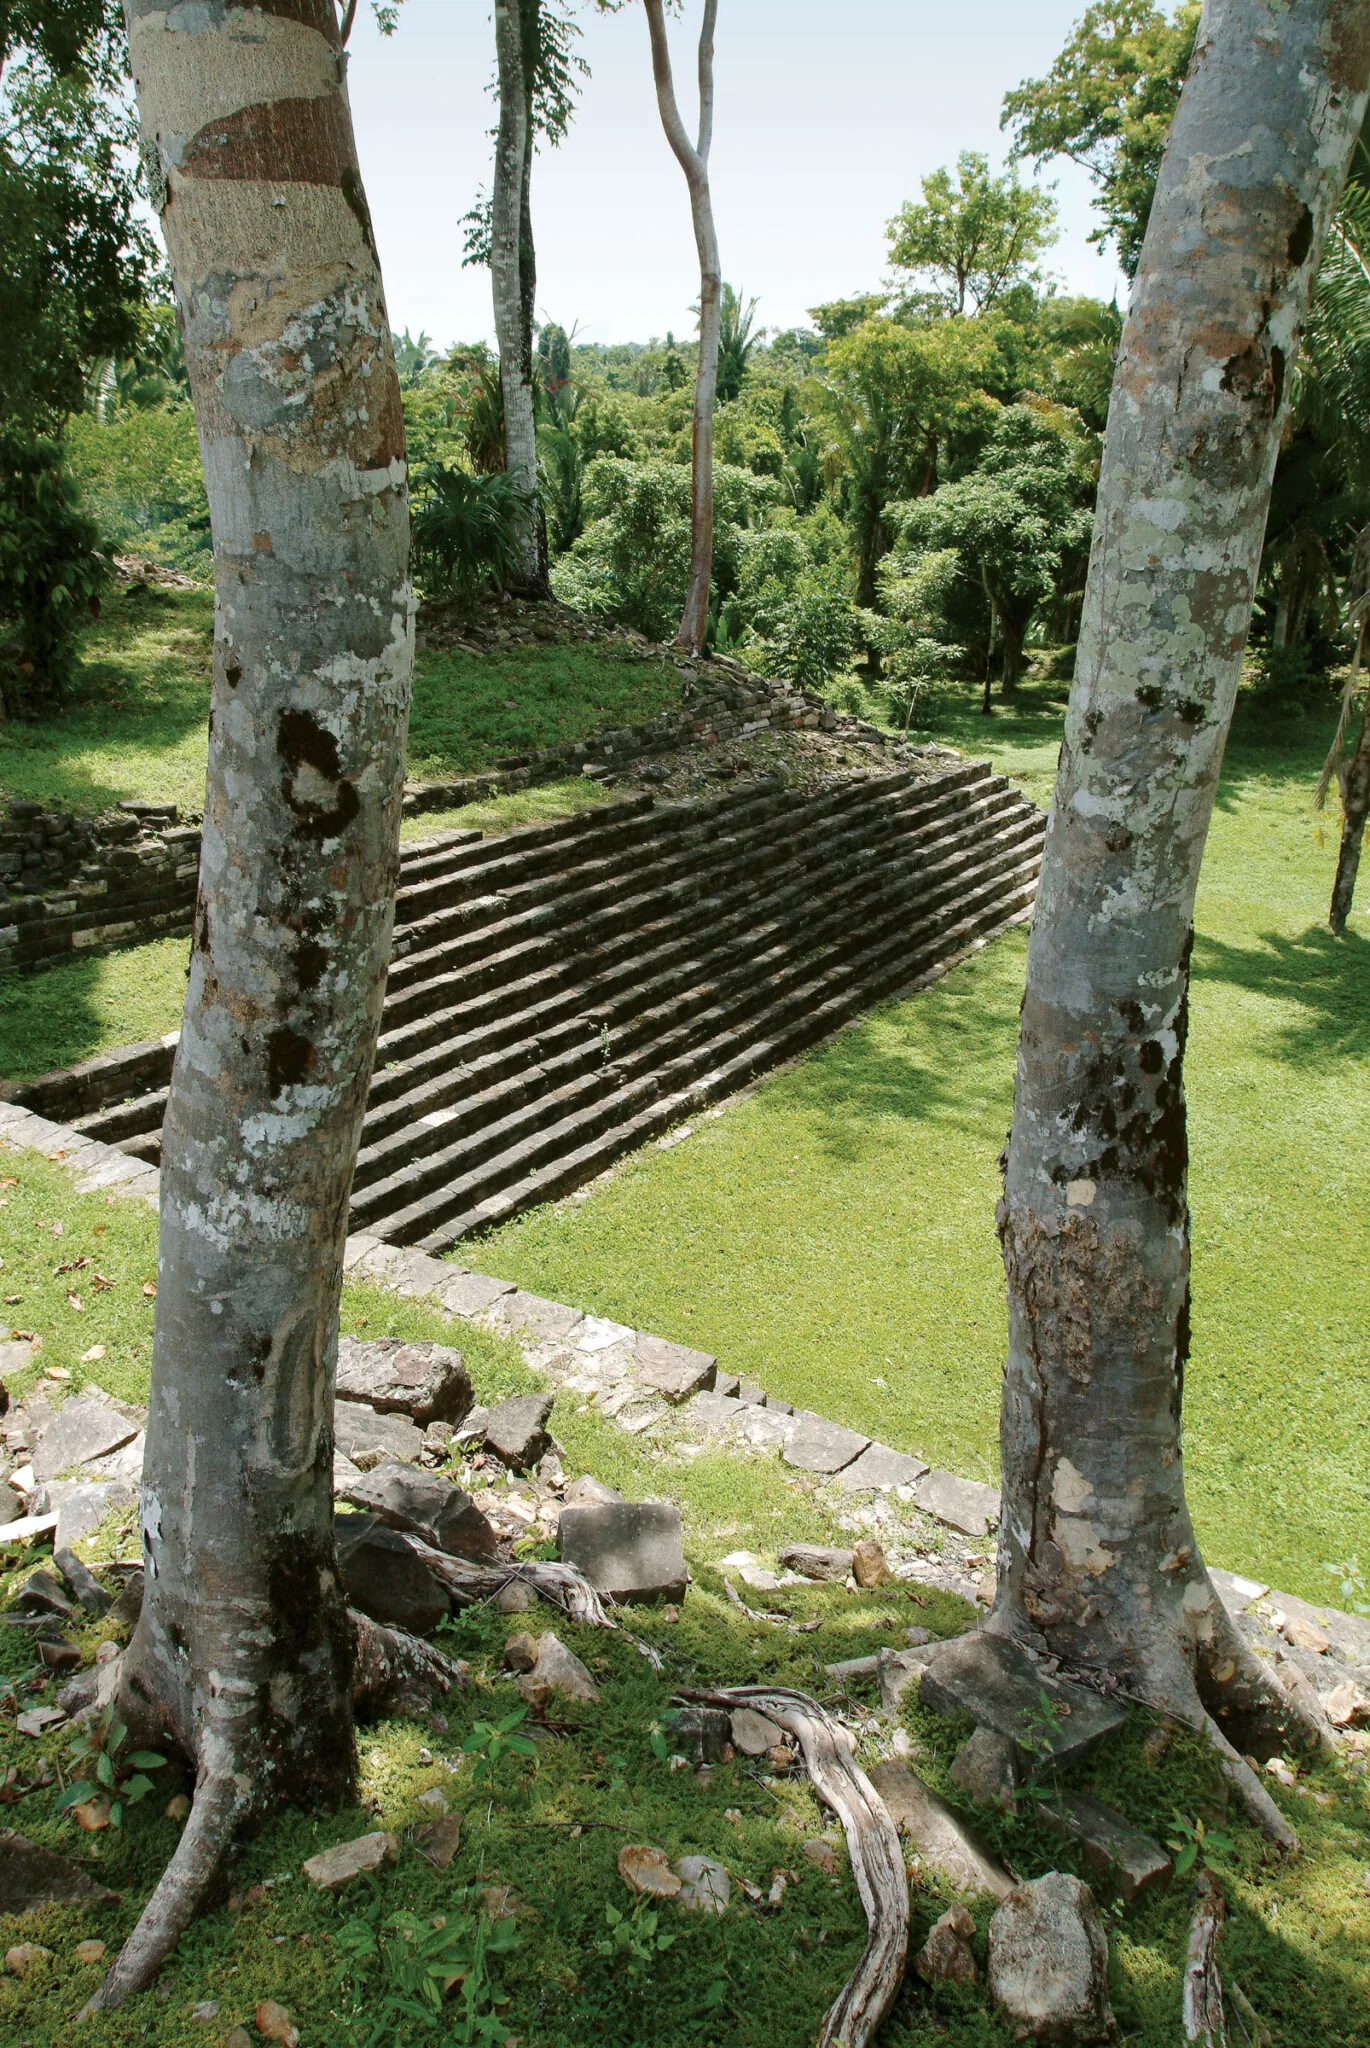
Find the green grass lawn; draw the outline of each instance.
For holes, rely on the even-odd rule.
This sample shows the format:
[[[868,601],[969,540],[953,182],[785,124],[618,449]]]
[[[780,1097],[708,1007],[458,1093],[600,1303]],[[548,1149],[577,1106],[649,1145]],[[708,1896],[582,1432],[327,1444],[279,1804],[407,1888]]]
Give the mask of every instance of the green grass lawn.
[[[213,597],[209,589],[154,586],[113,592],[84,638],[78,674],[63,710],[38,721],[0,723],[0,796],[42,800],[86,811],[110,807],[126,797],[173,803],[197,813],[203,805],[212,645]],[[420,652],[416,658],[407,773],[412,782],[439,781],[486,768],[497,758],[576,740],[603,728],[646,719],[680,698],[680,676],[667,661],[628,659],[587,642],[512,647],[480,656],[459,650]],[[523,809],[539,816],[568,808],[564,794],[528,811],[537,794],[529,792]]]
[[[517,1945],[493,1968],[504,2040],[535,2048],[789,2048],[814,2038],[820,2017],[860,1956],[866,1926],[838,1832],[803,1778],[771,1779],[735,1763],[717,1766],[711,1782],[668,1769],[652,1746],[678,1685],[795,1684],[852,1714],[863,1761],[889,1748],[889,1724],[866,1718],[873,1691],[839,1692],[822,1665],[902,1641],[910,1621],[945,1636],[966,1626],[969,1611],[948,1595],[903,1584],[856,1596],[835,1585],[747,1593],[750,1604],[788,1613],[804,1634],[746,1619],[727,1601],[718,1564],[730,1549],[835,1538],[819,1483],[778,1464],[653,1446],[562,1398],[553,1418],[570,1472],[591,1471],[633,1498],[668,1498],[681,1506],[694,1581],[676,1623],[658,1609],[634,1609],[629,1625],[664,1658],[657,1675],[625,1638],[575,1626],[546,1610],[524,1618],[470,1610],[442,1627],[441,1646],[471,1664],[469,1687],[444,1701],[444,1726],[396,1718],[361,1731],[359,1803],[333,1815],[281,1814],[239,1849],[229,1877],[235,1900],[217,1903],[189,1930],[153,1991],[78,2028],[92,2048],[214,2048],[267,1997],[287,2006],[305,2048],[421,2048],[430,2033],[406,2019],[376,2034],[383,1990],[376,1969],[349,1980],[339,1935],[352,1918],[477,1912],[486,1886],[512,1887]],[[1307,1770],[1298,1793],[1271,1788],[1304,1836],[1304,1858],[1278,1864],[1232,1806],[1212,1753],[1182,1732],[1159,1763],[1142,1749],[1148,1718],[1137,1713],[1100,1756],[1068,1772],[1152,1833],[1173,1833],[1173,1811],[1222,1827],[1232,1845],[1219,1860],[1229,1908],[1222,1956],[1282,2045],[1363,2048],[1370,1997],[1370,1808],[1366,1781],[1325,1760]],[[11,1323],[44,1336],[38,1363],[132,1400],[147,1397],[152,1310],[142,1286],[156,1271],[155,1217],[141,1202],[77,1193],[60,1167],[0,1146],[0,1254]],[[0,1921],[0,1948],[36,1941],[52,1952],[24,1978],[0,1971],[0,2041],[18,2048],[65,2045],[100,1970],[73,1955],[78,1940],[122,1941],[176,1843],[178,1824],[164,1809],[184,1781],[173,1763],[119,1831],[87,1834],[57,1810],[56,1770],[69,1771],[70,1729],[32,1740],[16,1734],[14,1709],[52,1701],[57,1684],[31,1668],[25,1632],[0,1628],[0,1780],[14,1767],[5,1822],[77,1861],[122,1896],[112,1905]],[[539,1743],[536,1770],[514,1760],[487,1786],[461,1751],[466,1734],[519,1705],[502,1658],[510,1632],[552,1626],[587,1661],[602,1689],[596,1705],[570,1707],[558,1737]],[[1112,1951],[1111,1995],[1130,2048],[1173,2048],[1177,2035],[1190,1887],[1179,1882],[1125,1914],[1101,1887]],[[604,1951],[613,1911],[633,1911],[615,1861],[626,1841],[718,1857],[733,1876],[733,1907],[717,1924],[664,1910],[657,1929],[674,1940],[633,1971]],[[344,1289],[344,1330],[460,1343],[484,1401],[534,1383],[512,1344],[367,1285]],[[912,1976],[880,2040],[895,2048],[1011,2048],[982,1981],[989,1902],[975,1902],[977,1984],[927,1990]],[[299,1870],[305,1856],[381,1826],[402,1835],[398,1864],[333,1899],[314,1892]],[[1074,1866],[1073,1853],[1040,1828],[1027,1801],[1014,1817],[983,1808],[973,1817],[1022,1876]],[[908,1703],[902,1713],[916,1770],[956,1804],[948,1769],[964,1730]],[[444,1874],[422,1862],[407,1831],[431,1814],[419,1795],[436,1786],[465,1821],[461,1849]],[[915,1868],[910,1891],[914,1947],[951,1900],[933,1875]],[[131,1510],[79,1547],[90,1562],[139,1554]],[[0,1608],[6,1608],[34,1563],[0,1547]],[[802,1842],[822,1834],[838,1845],[839,1874],[829,1878],[803,1855]],[[756,1911],[741,1895],[741,1880],[767,1894],[778,1869],[790,1875],[780,1908]],[[72,1628],[87,1659],[119,1628],[104,1618]],[[29,1791],[40,1758],[55,1782]],[[211,2023],[193,2014],[201,2000],[218,2004]]]
[[[968,1475],[996,1477],[999,1381],[1005,1340],[1003,1281],[993,1227],[998,1155],[1008,1127],[1026,935],[1011,933],[924,994],[892,1004],[668,1151],[649,1147],[587,1203],[539,1210],[462,1254],[463,1261],[555,1297],[705,1348],[780,1393]],[[1194,1228],[1194,1350],[1186,1380],[1188,1489],[1209,1557],[1315,1599],[1335,1590],[1322,1565],[1364,1549],[1370,1518],[1370,1275],[1363,1252],[1370,1191],[1370,934],[1363,911],[1340,943],[1323,926],[1335,848],[1318,845],[1309,797],[1326,742],[1318,721],[1263,728],[1244,713],[1229,754],[1199,897],[1189,1074]],[[1058,743],[1059,685],[988,721],[952,698],[934,725],[941,736],[978,749],[1046,795]]]

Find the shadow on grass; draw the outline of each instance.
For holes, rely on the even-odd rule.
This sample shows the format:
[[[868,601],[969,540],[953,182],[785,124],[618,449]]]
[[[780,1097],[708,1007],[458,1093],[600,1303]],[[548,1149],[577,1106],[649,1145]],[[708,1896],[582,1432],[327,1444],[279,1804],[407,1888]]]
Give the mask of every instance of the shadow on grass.
[[[186,941],[160,940],[149,945],[103,956],[75,958],[35,972],[0,975],[0,1081],[27,1081],[139,1038],[157,1037],[176,1026],[184,999]]]
[[[1294,1006],[1298,1013],[1275,1029],[1273,1052],[1302,1066],[1323,1065],[1342,1067],[1347,1060],[1370,1057],[1370,939],[1356,932],[1337,939],[1327,929],[1311,926],[1295,937],[1267,931],[1255,945],[1242,946],[1202,932],[1196,936],[1193,965],[1196,979],[1222,981],[1249,993]]]
[[[831,1162],[853,1164],[877,1149],[897,1147],[904,1141],[894,1124],[920,1123],[973,1133],[997,1149],[1011,1113],[1015,1055],[1025,956],[1025,934],[1006,934],[948,985],[890,1004],[757,1094],[760,1115],[790,1117],[798,1107]]]

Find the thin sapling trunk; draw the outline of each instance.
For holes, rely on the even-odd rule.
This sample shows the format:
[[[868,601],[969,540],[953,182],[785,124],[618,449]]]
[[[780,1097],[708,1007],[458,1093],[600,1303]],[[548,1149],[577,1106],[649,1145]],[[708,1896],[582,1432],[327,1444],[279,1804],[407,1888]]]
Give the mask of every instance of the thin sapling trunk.
[[[700,270],[699,341],[692,428],[691,561],[689,585],[675,644],[695,655],[702,651],[707,633],[712,563],[714,498],[713,479],[714,410],[717,389],[722,283],[708,172],[714,105],[713,55],[717,0],[706,0],[698,49],[699,127],[697,144],[691,145],[677,105],[662,0],[645,0],[658,105],[665,135],[686,176]]]
[[[543,522],[537,516],[538,470],[531,331],[535,285],[529,191],[533,147],[532,78],[525,12],[531,10],[535,54],[537,0],[497,0],[494,11],[499,92],[499,110],[491,214],[491,266],[494,318],[500,357],[506,470],[529,499],[530,516],[522,540],[517,586],[523,594],[540,598],[548,594]]]

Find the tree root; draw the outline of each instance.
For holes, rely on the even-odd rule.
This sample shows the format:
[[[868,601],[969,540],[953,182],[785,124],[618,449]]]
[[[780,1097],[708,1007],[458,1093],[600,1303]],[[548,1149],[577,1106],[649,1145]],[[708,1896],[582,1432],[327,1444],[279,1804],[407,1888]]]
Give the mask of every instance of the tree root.
[[[409,1531],[405,1539],[459,1604],[468,1605],[494,1598],[511,1582],[524,1583],[541,1598],[560,1608],[573,1621],[621,1633],[657,1671],[663,1667],[659,1653],[628,1632],[611,1614],[602,1597],[578,1569],[561,1561],[539,1560],[480,1563],[440,1551]]]
[[[898,1833],[886,1806],[856,1760],[848,1732],[811,1698],[797,1691],[759,1686],[710,1691],[682,1688],[680,1697],[729,1709],[748,1707],[785,1728],[799,1742],[814,1789],[843,1823],[853,1872],[868,1920],[868,1940],[860,1962],[825,2018],[818,2048],[865,2048],[887,2016],[902,1983],[909,1942],[909,1889]]]
[[[151,1983],[182,1934],[202,1908],[216,1880],[246,1805],[231,1770],[202,1779],[179,1843],[132,1933],[126,1940],[102,1984],[83,2009],[81,2018],[116,2008]]]
[[[442,1696],[466,1683],[467,1669],[421,1638],[395,1628],[383,1626],[354,1608],[347,1611],[356,1635],[352,1685],[353,1706],[360,1713],[375,1717],[424,1709],[436,1695]]]
[[[1210,1873],[1203,1872],[1195,1884],[1195,1908],[1191,1922],[1183,1984],[1182,2017],[1185,2041],[1199,2048],[1226,2048],[1227,2037],[1225,2023],[1222,1985],[1217,1965],[1216,1949],[1225,1914],[1224,1898],[1217,1881]]]
[[[1243,1756],[1237,1751],[1210,1713],[1202,1712],[1201,1726],[1217,1755],[1224,1774],[1241,1796],[1250,1816],[1287,1857],[1294,1857],[1302,1853],[1300,1837]]]

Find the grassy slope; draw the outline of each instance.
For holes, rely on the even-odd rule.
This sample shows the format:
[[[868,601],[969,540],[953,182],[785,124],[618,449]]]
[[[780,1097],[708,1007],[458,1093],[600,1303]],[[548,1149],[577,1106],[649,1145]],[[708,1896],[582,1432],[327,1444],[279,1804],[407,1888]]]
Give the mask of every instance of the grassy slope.
[[[716,1563],[732,1547],[832,1536],[816,1485],[766,1461],[664,1455],[567,1406],[556,1419],[571,1471],[592,1470],[631,1495],[673,1498],[683,1507],[694,1583],[678,1625],[639,1609],[632,1624],[667,1660],[659,1679],[626,1642],[556,1622],[604,1685],[599,1705],[569,1712],[575,1731],[542,1748],[535,1779],[512,1774],[496,1796],[443,1766],[477,1719],[494,1719],[516,1702],[499,1665],[504,1638],[521,1622],[482,1612],[458,1619],[443,1641],[473,1665],[471,1690],[449,1702],[446,1731],[394,1720],[363,1733],[359,1805],[332,1816],[285,1815],[242,1849],[231,1880],[241,1892],[269,1877],[273,1885],[237,1918],[218,1908],[190,1931],[155,1992],[80,2029],[93,2048],[205,2048],[271,1996],[290,2008],[305,2048],[344,2048],[351,2041],[332,1936],[358,1910],[455,1913],[472,1887],[498,1882],[516,1889],[520,1944],[502,1970],[507,2030],[526,2048],[789,2048],[806,2039],[859,1954],[865,1928],[848,1869],[828,1880],[801,1855],[802,1840],[833,1828],[802,1781],[765,1785],[734,1764],[706,1784],[660,1765],[648,1743],[675,1683],[791,1682],[833,1697],[820,1665],[900,1640],[910,1620],[953,1633],[967,1617],[953,1599],[902,1587],[854,1597],[835,1587],[747,1597],[821,1626],[803,1636],[744,1621],[726,1601]],[[1325,1803],[1275,1790],[1305,1836],[1306,1857],[1290,1868],[1265,1863],[1258,1839],[1228,1812],[1226,1961],[1282,2043],[1365,2048],[1370,1989],[1370,1905],[1361,1880],[1370,1849],[1367,1787],[1322,1764],[1304,1782]],[[60,1170],[29,1154],[1,1153],[0,1251],[13,1320],[45,1335],[43,1357],[128,1398],[146,1395],[151,1316],[141,1283],[155,1271],[155,1220],[140,1204],[74,1193]],[[79,1938],[121,1939],[173,1847],[177,1829],[161,1810],[176,1781],[167,1773],[121,1834],[82,1835],[41,1790],[6,1811],[5,1821],[72,1856],[124,1894],[119,1905],[0,1922],[0,1945],[37,1940],[55,1952],[24,1981],[0,1974],[0,2041],[59,2048],[99,1973],[71,1958]],[[679,1940],[637,1981],[597,1954],[608,1906],[629,1907],[614,1861],[626,1839],[717,1857],[764,1892],[778,1867],[793,1877],[777,1914],[756,1913],[738,1899],[722,1924],[662,1918]],[[1123,1918],[1110,1910],[1113,2002],[1131,2048],[1173,2048],[1189,1897],[1180,1884]],[[1172,1811],[1223,1818],[1226,1791],[1209,1758],[1182,1736],[1161,1766],[1143,1757],[1141,1716],[1090,1770],[1089,1783],[1143,1826],[1164,1831]],[[405,1842],[396,1869],[328,1901],[299,1876],[303,1857],[378,1825],[403,1830],[426,1815],[418,1794],[436,1784],[466,1816],[464,1843],[449,1872],[434,1874]],[[928,1993],[912,1979],[881,2041],[893,2048],[1010,2048],[980,1984]],[[343,1327],[375,1335],[451,1338],[451,1329],[417,1305],[366,1287],[346,1290]],[[1070,1853],[1024,1816],[977,1818],[1024,1875],[1071,1865]],[[460,1335],[482,1399],[528,1384],[531,1375],[512,1347],[476,1329]],[[904,1713],[919,1771],[944,1793],[959,1732],[910,1706]],[[20,1738],[0,1706],[0,1777],[11,1762],[28,1778],[40,1753],[62,1765],[69,1737]],[[0,1673],[19,1681],[24,1705],[52,1698],[54,1686],[23,1687],[24,1634],[0,1629]],[[949,1900],[916,1872],[912,1900],[915,1945]],[[131,1515],[83,1547],[89,1557],[137,1554]],[[415,2048],[430,2036],[407,2024],[380,2037],[386,2048]],[[115,1285],[95,1294],[91,1267],[57,1275],[54,1265],[85,1256]],[[0,1603],[26,1575],[0,1551]],[[211,2028],[191,2018],[192,2004],[210,1998],[221,2007]],[[78,1631],[87,1655],[112,1628],[102,1621]],[[83,1367],[79,1356],[100,1341],[106,1356]],[[723,1982],[721,2005],[705,2009],[710,1986]],[[988,1909],[976,1906],[981,1960]]]
[[[922,996],[892,1004],[677,1147],[640,1154],[585,1205],[540,1210],[463,1255],[466,1261],[543,1292],[705,1347],[779,1392],[967,1473],[993,1477],[1005,1308],[993,1225],[998,1154],[1011,1116],[1013,1058],[1026,940],[1011,934]],[[1317,845],[1308,800],[1324,743],[1295,724],[1272,746],[1239,731],[1229,756],[1199,899],[1190,1061],[1195,1245],[1194,1353],[1186,1384],[1190,1494],[1209,1555],[1316,1599],[1332,1590],[1322,1565],[1363,1547],[1370,1518],[1370,1282],[1362,1251],[1370,1172],[1363,1136],[1370,1113],[1370,943],[1362,913],[1342,944],[1321,929],[1334,851]],[[1025,690],[1020,712],[986,723],[952,703],[934,707],[935,730],[1021,774],[1035,796],[1048,795],[1058,736],[1057,712]]]

